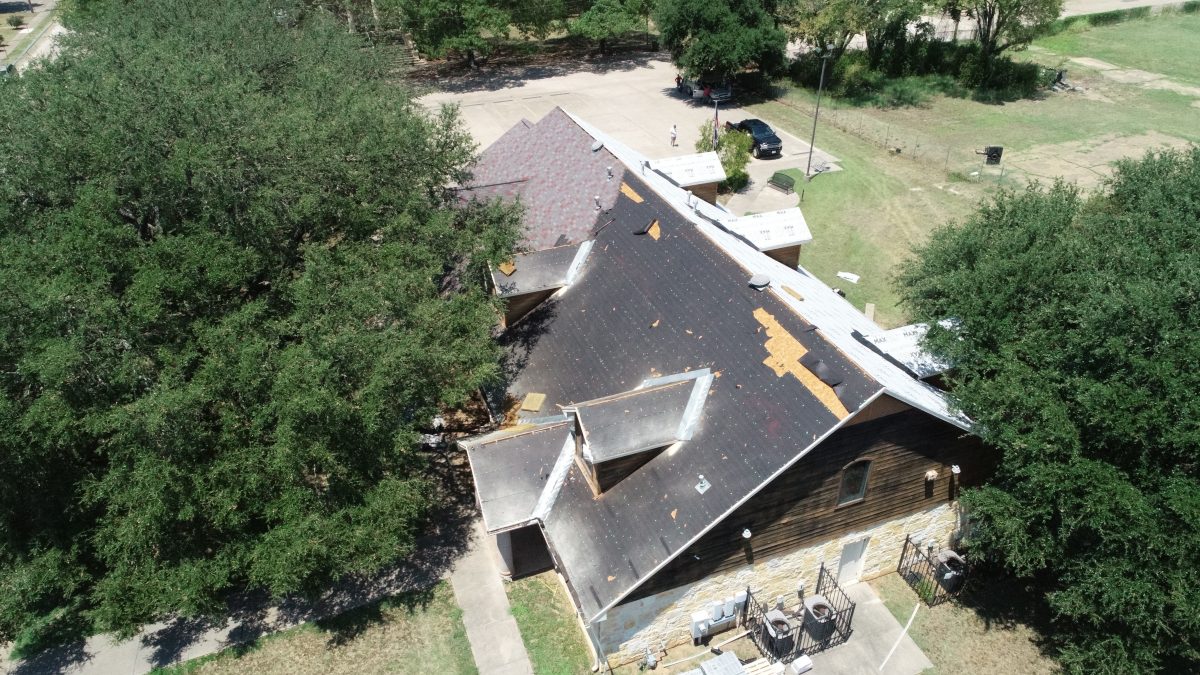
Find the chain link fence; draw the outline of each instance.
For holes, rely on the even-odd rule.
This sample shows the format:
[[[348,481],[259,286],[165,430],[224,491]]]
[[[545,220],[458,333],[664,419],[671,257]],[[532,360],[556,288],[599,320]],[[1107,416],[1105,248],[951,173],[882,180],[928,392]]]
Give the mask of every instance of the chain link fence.
[[[987,165],[983,146],[967,147],[940,142],[936,135],[916,132],[910,128],[895,126],[863,112],[860,108],[847,106],[827,98],[822,100],[819,118],[819,125],[830,125],[876,146],[895,157],[944,171],[950,181],[993,182],[1017,182],[1025,177],[1014,172],[1002,162],[997,165]],[[814,105],[780,98],[775,101],[811,118],[814,113]]]

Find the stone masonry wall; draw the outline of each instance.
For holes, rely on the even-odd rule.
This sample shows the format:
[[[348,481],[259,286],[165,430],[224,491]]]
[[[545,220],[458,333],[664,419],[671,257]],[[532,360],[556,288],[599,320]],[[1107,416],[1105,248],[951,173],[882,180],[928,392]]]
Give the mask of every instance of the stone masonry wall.
[[[690,618],[693,612],[705,610],[711,601],[722,601],[749,587],[759,600],[765,602],[784,596],[789,604],[796,602],[798,585],[802,580],[808,589],[814,588],[821,562],[833,573],[837,573],[843,546],[869,537],[860,578],[867,580],[896,570],[906,534],[919,542],[933,541],[939,546],[949,546],[960,530],[961,513],[956,503],[946,503],[933,508],[893,520],[816,545],[749,565],[738,570],[709,577],[699,582],[616,607],[609,611],[605,620],[594,624],[594,630],[611,666],[615,666],[641,659],[648,648],[656,651],[664,646],[668,648],[691,641]]]

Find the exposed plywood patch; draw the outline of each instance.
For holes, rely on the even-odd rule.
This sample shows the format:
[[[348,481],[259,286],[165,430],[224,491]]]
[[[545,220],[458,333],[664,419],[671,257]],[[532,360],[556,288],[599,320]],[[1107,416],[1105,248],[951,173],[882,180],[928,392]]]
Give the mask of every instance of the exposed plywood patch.
[[[768,338],[764,345],[770,355],[762,362],[780,377],[789,372],[795,377],[832,413],[840,420],[849,416],[849,412],[838,398],[832,388],[823,382],[813,373],[800,363],[800,360],[809,350],[795,338],[768,312],[762,308],[756,308],[752,315],[766,330]]]
[[[659,240],[661,233],[661,229],[659,221],[655,220],[648,229],[647,232],[651,238],[655,240]]]
[[[506,261],[499,264],[498,268],[501,272],[507,276],[511,276],[517,269],[515,263],[512,261]]]
[[[644,200],[632,187],[625,182],[622,182],[620,188],[621,193],[636,203],[642,203]]]
[[[542,407],[545,401],[546,395],[542,393],[529,393],[524,398],[521,404],[520,409],[524,411],[535,412],[539,411]]]

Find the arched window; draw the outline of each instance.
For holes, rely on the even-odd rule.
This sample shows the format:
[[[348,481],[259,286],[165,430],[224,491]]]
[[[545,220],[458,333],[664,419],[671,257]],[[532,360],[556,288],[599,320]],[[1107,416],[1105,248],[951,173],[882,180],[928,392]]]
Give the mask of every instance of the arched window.
[[[843,469],[842,477],[839,490],[837,502],[838,506],[862,500],[865,495],[871,460],[860,460],[852,463]]]

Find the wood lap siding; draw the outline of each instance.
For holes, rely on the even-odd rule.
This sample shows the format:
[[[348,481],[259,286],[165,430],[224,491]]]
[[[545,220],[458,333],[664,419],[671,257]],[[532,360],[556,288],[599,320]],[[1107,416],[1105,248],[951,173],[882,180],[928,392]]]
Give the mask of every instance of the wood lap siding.
[[[978,484],[992,472],[998,455],[960,429],[919,411],[909,409],[843,428],[796,463],[627,598],[627,602],[700,580],[709,575],[731,570],[829,540],[843,534],[932,507],[951,500],[951,465],[958,464],[963,469],[955,488]],[[872,460],[865,496],[861,501],[841,506],[836,505],[843,468],[860,458]],[[938,470],[938,479],[927,483],[923,475],[930,469]],[[740,536],[745,527],[752,531],[749,543]]]
[[[552,288],[532,293],[512,297],[507,300],[505,312],[505,326],[511,326],[551,296],[557,289]]]
[[[601,463],[595,466],[594,479],[602,493],[606,491],[658,455],[664,448],[657,448],[652,450],[640,452],[629,456]]]

